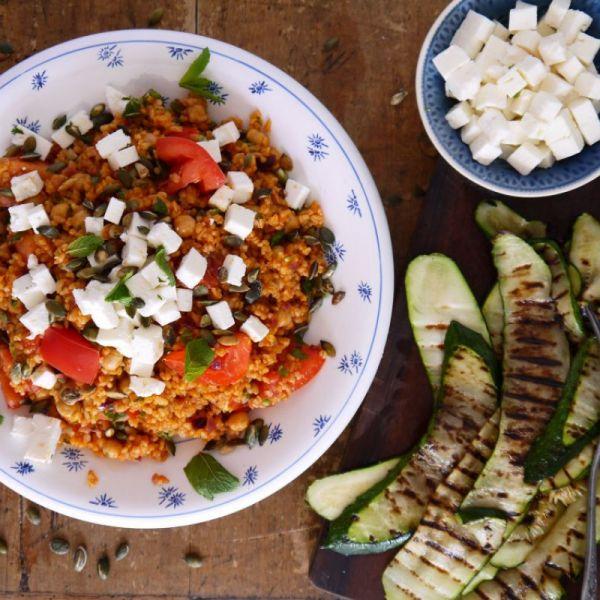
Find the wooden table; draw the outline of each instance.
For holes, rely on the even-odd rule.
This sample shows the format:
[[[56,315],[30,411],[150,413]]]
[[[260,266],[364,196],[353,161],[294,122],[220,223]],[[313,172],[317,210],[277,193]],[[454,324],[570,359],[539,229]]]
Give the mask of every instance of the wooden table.
[[[418,49],[430,25],[447,3],[443,0],[173,0],[0,0],[0,41],[8,40],[16,52],[0,64],[3,70],[34,53],[70,38],[106,30],[146,27],[153,9],[165,7],[159,27],[201,33],[239,46],[279,66],[313,92],[338,118],[363,154],[384,199],[392,235],[396,265],[401,268],[436,158],[422,128],[417,113],[413,82]],[[274,598],[291,599],[332,597],[314,588],[306,576],[321,524],[304,505],[303,497],[308,481],[335,471],[343,455],[346,436],[342,436],[324,457],[298,480],[252,508],[221,520],[182,529],[134,531],[94,526],[43,510],[42,523],[36,528],[23,518],[27,502],[0,485],[0,534],[10,545],[8,557],[0,557],[0,597],[31,600],[94,599]],[[129,559],[113,564],[108,581],[98,579],[94,563],[82,575],[73,572],[71,561],[51,553],[47,542],[57,534],[76,544],[84,541],[93,557],[106,550],[111,556],[119,542],[126,540],[132,545]],[[204,567],[191,571],[181,558],[191,548],[205,556]],[[408,94],[402,104],[391,106],[391,97],[404,89]],[[402,293],[400,274],[397,269],[398,293]]]

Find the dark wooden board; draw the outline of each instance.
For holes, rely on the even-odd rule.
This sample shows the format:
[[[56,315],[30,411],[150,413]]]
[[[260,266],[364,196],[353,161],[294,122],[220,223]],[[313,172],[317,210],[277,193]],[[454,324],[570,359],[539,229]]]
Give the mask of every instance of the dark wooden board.
[[[390,332],[383,359],[375,380],[356,419],[341,467],[345,470],[367,465],[382,459],[389,458],[409,449],[423,432],[431,411],[431,394],[408,323],[404,287],[404,271],[410,259],[422,253],[441,252],[451,257],[457,262],[478,299],[483,301],[495,278],[489,243],[474,222],[474,209],[480,200],[498,197],[527,218],[543,220],[549,224],[549,236],[561,240],[567,239],[573,222],[580,213],[587,211],[600,216],[600,181],[565,195],[542,199],[501,198],[473,185],[440,160],[425,199],[406,262],[396,265],[395,303]],[[317,549],[311,566],[310,577],[316,586],[345,597],[360,600],[382,599],[383,593],[380,581],[383,570],[394,555],[394,551],[372,556],[345,557],[327,550]]]

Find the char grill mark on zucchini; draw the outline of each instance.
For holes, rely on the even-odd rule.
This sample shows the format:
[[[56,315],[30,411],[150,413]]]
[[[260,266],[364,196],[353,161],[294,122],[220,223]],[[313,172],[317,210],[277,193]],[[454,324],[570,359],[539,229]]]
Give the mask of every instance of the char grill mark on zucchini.
[[[477,207],[475,213],[475,220],[486,236],[492,239],[500,233],[509,232],[523,238],[546,237],[546,225],[539,221],[528,221],[505,204],[498,200],[482,201]]]
[[[382,582],[388,599],[398,600],[406,598],[426,598],[430,600],[455,597],[476,573],[480,564],[486,561],[489,554],[490,539],[501,537],[502,531],[497,528],[475,532],[455,519],[455,512],[491,454],[498,434],[499,411],[495,412],[479,433],[461,460],[444,481],[439,484],[414,535],[397,554],[384,573]]]
[[[504,318],[504,311],[499,286],[497,282],[487,296],[482,307],[482,311],[490,336],[493,349],[498,357],[502,357]]]
[[[546,494],[563,489],[581,479],[587,471],[592,461],[595,447],[595,443],[590,443],[581,450],[575,457],[570,460],[554,475],[543,480],[540,485],[540,489],[541,493]]]
[[[418,524],[429,500],[437,485],[458,462],[479,430],[495,410],[497,402],[497,368],[493,352],[482,336],[452,321],[445,340],[446,356],[444,360],[442,386],[428,430],[414,450],[403,458],[384,480],[363,494],[331,524],[324,546],[344,554],[359,554],[383,551],[403,544]]]
[[[571,262],[578,270],[583,280],[584,287],[582,296],[584,300],[591,302],[600,299],[600,223],[591,215],[585,213],[580,215],[574,224],[569,256]]]

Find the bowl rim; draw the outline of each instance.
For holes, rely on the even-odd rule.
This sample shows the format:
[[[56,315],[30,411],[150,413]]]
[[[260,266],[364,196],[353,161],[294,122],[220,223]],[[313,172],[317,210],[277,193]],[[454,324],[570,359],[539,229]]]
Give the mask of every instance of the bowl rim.
[[[39,504],[64,515],[97,524],[129,528],[160,528],[190,525],[222,517],[249,507],[278,491],[298,477],[321,457],[338,438],[359,409],[378,369],[387,340],[392,313],[394,284],[394,263],[389,226],[381,198],[369,169],[354,143],[341,125],[328,109],[307,89],[276,66],[250,52],[217,39],[192,33],[159,29],[122,29],[78,37],[47,48],[18,63],[0,75],[0,88],[26,73],[48,62],[85,49],[102,46],[107,43],[130,42],[175,43],[198,50],[208,46],[226,58],[236,61],[277,83],[316,118],[332,138],[353,171],[363,192],[372,222],[379,256],[379,273],[381,288],[377,317],[371,336],[371,342],[364,366],[346,401],[332,418],[332,424],[299,457],[259,488],[237,498],[226,500],[215,506],[204,507],[181,514],[153,516],[117,515],[93,511],[49,496],[34,489],[28,484],[0,469],[0,482],[21,495]]]
[[[597,179],[600,175],[600,165],[587,176],[579,178],[571,183],[542,190],[512,190],[503,186],[488,182],[464,168],[445,148],[438,138],[427,117],[427,111],[424,100],[423,84],[426,62],[426,57],[434,35],[451,12],[458,6],[467,0],[452,0],[436,19],[430,28],[422,44],[417,63],[415,78],[415,85],[418,109],[421,121],[430,140],[439,153],[449,165],[467,179],[481,187],[502,195],[515,197],[534,198],[547,197],[565,193],[579,188]]]

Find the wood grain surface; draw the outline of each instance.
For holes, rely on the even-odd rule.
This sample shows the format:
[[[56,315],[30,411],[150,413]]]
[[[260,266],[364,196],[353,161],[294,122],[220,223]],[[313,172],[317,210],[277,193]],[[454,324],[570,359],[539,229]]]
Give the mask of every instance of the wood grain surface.
[[[172,0],[0,0],[0,41],[8,41],[16,51],[0,63],[1,71],[38,51],[71,38],[107,30],[146,27],[152,11],[162,6],[165,13],[158,27],[200,33],[243,47],[280,67],[312,91],[333,112],[357,144],[373,174],[386,205],[397,268],[405,264],[408,243],[424,201],[424,194],[437,159],[419,123],[413,86],[414,72],[420,45],[432,21],[446,5],[446,0]],[[309,481],[339,469],[348,436],[347,431],[318,463],[294,483],[254,507],[218,521],[183,529],[148,531],[117,530],[88,524],[42,510],[42,524],[36,527],[23,518],[28,503],[0,485],[0,535],[10,544],[7,557],[0,556],[0,597],[23,600],[106,599],[263,598],[312,599],[333,597],[313,586],[308,577],[309,564],[317,544],[321,524],[304,506],[303,495]],[[128,559],[112,565],[109,580],[101,581],[90,566],[80,576],[73,571],[70,559],[50,554],[48,540],[57,535],[87,545],[92,561],[104,550],[112,555],[118,543],[126,539],[132,547]],[[191,548],[205,556],[204,567],[191,571],[181,558]],[[379,417],[376,403],[365,409],[357,435],[373,420]],[[390,97],[403,89],[409,94],[401,104],[392,107]],[[377,376],[371,398],[384,385],[388,370]],[[387,363],[398,356],[395,348],[389,347]],[[400,388],[398,394],[412,396],[412,390]]]

